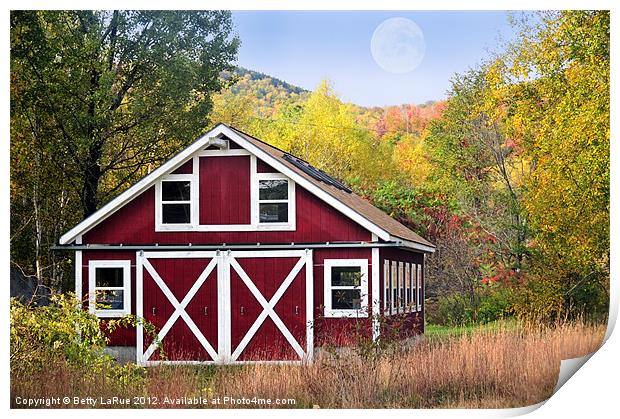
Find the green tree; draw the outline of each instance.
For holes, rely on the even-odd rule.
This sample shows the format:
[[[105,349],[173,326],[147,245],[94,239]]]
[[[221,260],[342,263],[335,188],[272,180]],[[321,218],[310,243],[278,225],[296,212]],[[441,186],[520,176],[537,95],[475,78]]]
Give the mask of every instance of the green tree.
[[[11,80],[20,88],[13,93],[11,105],[14,112],[40,124],[47,144],[53,144],[55,165],[70,181],[80,198],[84,216],[92,214],[101,202],[122,188],[148,164],[166,157],[184,143],[194,138],[207,128],[211,105],[210,94],[221,89],[220,71],[233,68],[229,63],[235,58],[239,42],[232,34],[231,13],[223,11],[190,12],[132,11],[20,11],[11,13]],[[103,182],[110,183],[100,191]]]
[[[233,35],[231,13],[224,11],[187,12],[149,11],[16,11],[11,13],[11,241],[12,259],[28,270],[36,269],[38,276],[52,276],[51,285],[59,286],[62,281],[62,267],[48,248],[66,228],[94,212],[98,207],[149,171],[151,166],[169,157],[208,128],[212,93],[220,90],[227,82],[219,77],[222,71],[231,69],[240,41]]]

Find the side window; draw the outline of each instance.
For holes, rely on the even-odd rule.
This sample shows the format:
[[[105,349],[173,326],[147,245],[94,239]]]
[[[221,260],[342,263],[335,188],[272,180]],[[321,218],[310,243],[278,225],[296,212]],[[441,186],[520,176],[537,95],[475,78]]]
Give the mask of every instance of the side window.
[[[399,296],[398,295],[398,286],[397,265],[397,261],[391,261],[391,293],[392,297],[391,306],[391,313],[394,314],[398,313]]]
[[[422,269],[422,265],[418,263],[417,268],[418,277],[417,286],[417,310],[420,311],[422,310],[423,297],[422,284],[423,276]]]
[[[129,260],[120,261],[104,260],[89,262],[89,311],[100,317],[120,317],[131,313],[131,292],[130,288],[131,280],[131,264]]]
[[[289,179],[259,179],[259,192],[258,196],[259,214],[259,223],[288,223],[289,205]]]
[[[384,283],[384,314],[389,315],[391,306],[391,282],[390,267],[390,263],[388,260],[384,260],[384,269],[383,273]]]
[[[326,259],[324,262],[324,295],[325,317],[368,317],[368,260],[364,259]]]
[[[191,180],[165,180],[161,182],[160,194],[161,210],[161,224],[191,224]]]

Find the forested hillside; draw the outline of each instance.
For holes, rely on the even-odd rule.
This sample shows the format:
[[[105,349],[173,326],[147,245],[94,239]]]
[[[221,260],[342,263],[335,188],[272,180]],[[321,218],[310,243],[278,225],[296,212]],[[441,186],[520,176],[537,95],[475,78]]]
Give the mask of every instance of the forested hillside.
[[[48,249],[68,229],[219,121],[227,123],[298,156],[343,181],[361,195],[437,245],[437,252],[429,258],[427,278],[428,320],[439,323],[477,323],[511,315],[545,321],[567,316],[606,316],[609,294],[609,11],[544,12],[519,24],[517,40],[463,74],[454,74],[448,98],[444,102],[365,108],[341,101],[328,81],[324,81],[311,92],[251,70],[234,69],[238,39],[203,45],[187,30],[183,40],[174,35],[178,25],[193,26],[197,34],[228,40],[232,23],[227,12],[206,12],[200,15],[158,12],[22,12],[11,14],[11,259],[55,288],[68,287],[71,260]],[[184,59],[167,59],[190,45],[212,59],[220,65],[215,70]],[[141,35],[130,28],[153,22],[165,29]]]
[[[312,93],[287,93],[270,79],[243,75],[242,84],[215,96],[214,121],[224,121],[297,155],[349,184],[355,191],[438,245],[438,251],[430,258],[427,291],[429,321],[441,323],[477,323],[513,315],[536,320],[550,320],[565,316],[604,316],[607,311],[609,279],[609,14],[605,12],[545,12],[520,24],[517,41],[453,78],[448,100],[419,106],[413,104],[369,109],[340,101],[329,82],[324,80]],[[266,85],[273,94],[262,93]]]

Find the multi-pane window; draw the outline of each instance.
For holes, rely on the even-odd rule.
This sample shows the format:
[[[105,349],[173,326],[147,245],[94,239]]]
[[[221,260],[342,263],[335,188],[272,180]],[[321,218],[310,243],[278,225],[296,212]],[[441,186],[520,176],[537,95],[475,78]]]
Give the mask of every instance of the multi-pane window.
[[[417,300],[418,302],[417,293],[417,265],[412,263],[411,268],[412,285],[411,283],[412,290],[412,294],[411,309],[413,312],[417,311]]]
[[[356,259],[346,260],[328,259],[324,261],[325,317],[367,317],[368,283],[368,261],[365,259]]]
[[[101,317],[117,317],[122,316],[131,312],[130,305],[130,261],[116,261],[105,260],[101,261],[91,261],[89,265],[89,303],[90,311]]]
[[[161,182],[161,208],[162,224],[191,224],[191,181],[187,180],[166,180]]]
[[[391,261],[391,293],[392,297],[391,312],[393,314],[398,312],[398,286],[397,265],[397,261]]]
[[[406,262],[405,267],[405,297],[406,311],[411,311],[412,288],[411,287],[411,264]]]
[[[383,307],[385,315],[421,311],[423,294],[422,285],[422,265],[396,261],[384,260],[383,272],[384,286],[384,294]]]
[[[384,310],[385,314],[390,314],[391,302],[391,282],[390,267],[390,263],[388,260],[384,260],[384,271],[383,275],[384,281]]]
[[[422,309],[423,294],[422,293],[422,265],[418,263],[417,268],[418,277],[417,286],[417,307],[418,311],[421,311]]]
[[[289,220],[289,181],[286,179],[265,179],[259,181],[259,192],[258,196],[259,214],[259,223],[287,223]]]

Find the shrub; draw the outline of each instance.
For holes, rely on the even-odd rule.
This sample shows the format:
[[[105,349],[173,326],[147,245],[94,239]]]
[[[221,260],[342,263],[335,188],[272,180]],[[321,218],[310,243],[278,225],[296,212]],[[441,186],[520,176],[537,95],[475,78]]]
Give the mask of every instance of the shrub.
[[[50,305],[39,307],[30,307],[13,298],[10,302],[10,360],[12,401],[16,396],[29,397],[88,395],[89,391],[97,391],[98,395],[112,394],[116,395],[124,393],[129,388],[139,389],[143,386],[144,369],[133,364],[120,365],[103,351],[107,340],[99,319],[81,308],[73,294],[65,295],[57,294],[51,296]],[[124,318],[110,322],[105,326],[109,330],[135,321],[131,318]],[[37,383],[32,383],[32,376],[40,377]]]
[[[451,296],[440,297],[435,305],[435,309],[427,313],[429,322],[435,324],[450,326],[458,326],[474,324],[482,324],[494,321],[510,316],[512,312],[512,305],[513,295],[511,289],[499,284],[490,284],[475,291],[473,300],[467,297],[459,294],[449,295]]]

